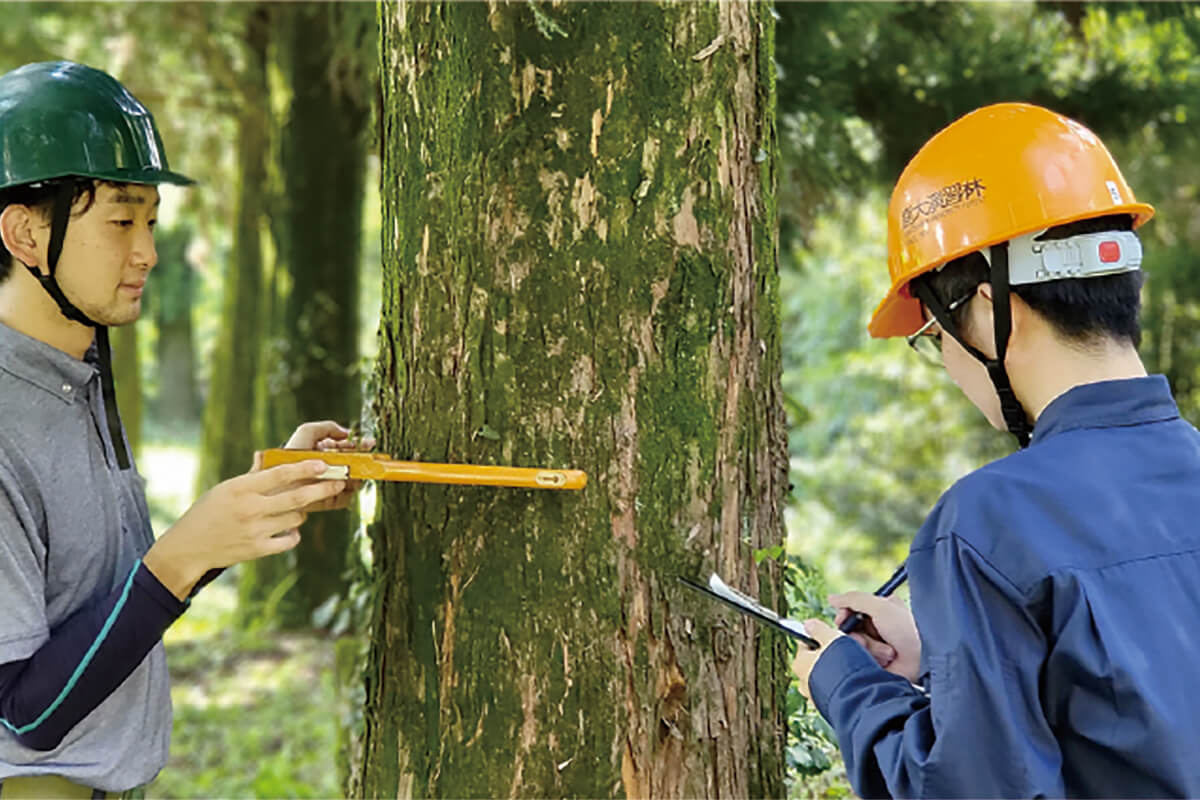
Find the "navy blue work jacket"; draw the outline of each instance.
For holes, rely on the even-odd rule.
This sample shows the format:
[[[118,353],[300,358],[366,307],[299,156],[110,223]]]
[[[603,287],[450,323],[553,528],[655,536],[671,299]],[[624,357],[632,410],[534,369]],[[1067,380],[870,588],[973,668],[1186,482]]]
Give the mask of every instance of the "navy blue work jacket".
[[[1180,417],[1165,378],[1156,376],[1078,386],[1053,401],[1038,419],[1030,446],[965,476],[942,496],[912,543],[908,564],[912,607],[922,641],[920,687],[885,671],[852,639],[840,638],[819,658],[809,681],[817,707],[836,731],[852,786],[863,797],[1200,797],[1200,433]]]

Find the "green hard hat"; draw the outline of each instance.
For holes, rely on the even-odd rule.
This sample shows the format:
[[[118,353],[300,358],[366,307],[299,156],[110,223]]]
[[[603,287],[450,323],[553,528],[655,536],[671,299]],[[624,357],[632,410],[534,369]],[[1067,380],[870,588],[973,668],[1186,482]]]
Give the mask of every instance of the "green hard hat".
[[[115,182],[147,184],[171,183],[185,185],[195,182],[180,174],[170,171],[158,130],[149,111],[122,85],[106,73],[81,64],[61,61],[29,64],[0,76],[0,189],[67,176],[91,177]]]

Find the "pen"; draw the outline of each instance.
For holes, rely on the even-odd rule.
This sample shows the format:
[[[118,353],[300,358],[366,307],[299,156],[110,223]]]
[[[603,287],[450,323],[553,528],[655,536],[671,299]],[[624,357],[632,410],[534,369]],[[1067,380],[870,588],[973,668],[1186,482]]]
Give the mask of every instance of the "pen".
[[[874,592],[875,596],[888,597],[907,580],[906,561],[899,566],[888,580]],[[857,629],[867,619],[867,615],[855,611],[838,626],[840,631],[844,633],[850,633]]]

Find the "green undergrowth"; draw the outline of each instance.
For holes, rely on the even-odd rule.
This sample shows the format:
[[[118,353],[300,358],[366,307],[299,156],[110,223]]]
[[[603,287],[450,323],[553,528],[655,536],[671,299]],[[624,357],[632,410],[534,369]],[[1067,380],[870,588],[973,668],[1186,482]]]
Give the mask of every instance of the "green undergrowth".
[[[304,798],[341,796],[335,761],[338,712],[333,677],[334,641],[315,634],[262,632],[249,636],[236,632],[232,622],[237,591],[229,575],[207,587],[165,637],[171,676],[175,718],[169,763],[147,792],[148,797],[179,798]]]
[[[235,629],[236,575],[232,569],[202,590],[164,637],[171,675],[174,722],[169,763],[147,790],[147,798],[329,798],[341,796],[336,760],[339,718],[343,715],[334,686],[335,639],[316,633],[280,633],[265,625],[250,626],[250,634]],[[195,443],[152,436],[139,457],[139,468],[147,479],[147,498],[155,531],[160,536],[192,503],[196,462]]]
[[[798,677],[791,675],[786,694],[785,711],[788,723],[787,742],[785,753],[787,793],[788,800],[821,800],[854,797],[845,775],[845,768],[838,751],[835,733],[810,702],[800,694]],[[823,572],[780,545],[756,551],[755,557],[758,562],[768,559],[777,561],[783,575],[783,585],[789,617],[798,620],[810,618],[833,619],[834,609],[827,604],[828,589]]]

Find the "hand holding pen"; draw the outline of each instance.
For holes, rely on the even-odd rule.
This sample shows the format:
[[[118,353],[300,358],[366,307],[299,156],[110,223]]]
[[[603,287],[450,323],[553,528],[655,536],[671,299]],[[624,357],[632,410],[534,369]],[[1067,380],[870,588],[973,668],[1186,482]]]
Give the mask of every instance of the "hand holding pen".
[[[839,609],[835,620],[840,630],[854,639],[867,650],[884,669],[915,682],[918,676],[920,657],[920,639],[910,610],[904,602],[890,596],[907,578],[905,564],[901,566],[873,595],[863,592],[850,592],[830,596],[829,602]]]
[[[902,562],[889,579],[873,594],[878,597],[889,597],[907,580],[906,562]],[[860,611],[854,611],[837,625],[842,633],[852,633],[866,621],[868,615]]]

